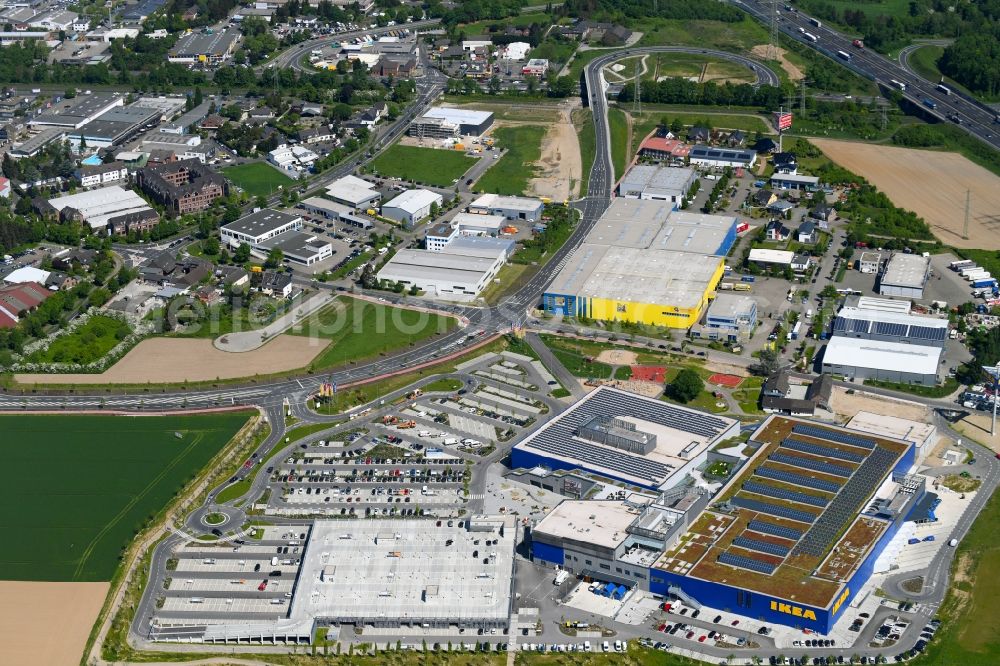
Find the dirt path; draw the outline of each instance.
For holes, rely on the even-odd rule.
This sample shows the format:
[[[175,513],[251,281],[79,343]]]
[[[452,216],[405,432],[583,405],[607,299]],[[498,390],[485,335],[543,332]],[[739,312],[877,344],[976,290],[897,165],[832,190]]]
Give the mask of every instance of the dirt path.
[[[766,44],[752,46],[750,52],[754,55],[764,59],[778,61],[791,81],[799,81],[805,78],[804,72],[788,60],[786,56],[787,51],[780,47],[774,47],[773,52],[771,46]]]
[[[0,581],[0,664],[30,664],[36,666],[78,666],[88,635],[97,618],[110,586],[107,582],[68,583],[56,582]]]
[[[914,211],[927,222],[935,236],[945,243],[959,248],[1000,249],[1000,177],[956,153],[922,150],[826,139],[809,139],[836,163],[868,179],[900,207]],[[964,238],[964,214],[967,191],[971,200],[968,238]]]
[[[568,199],[576,199],[579,195],[582,176],[582,161],[578,139],[571,115],[574,109],[579,108],[581,102],[577,99],[560,106],[558,122],[548,125],[548,130],[542,140],[537,176],[529,181],[529,194],[539,197],[546,197],[558,202]]]
[[[16,374],[15,379],[20,384],[116,384],[175,383],[187,381],[208,381],[277,373],[305,367],[329,344],[328,340],[300,336],[280,335],[258,349],[242,353],[231,353],[216,349],[210,339],[169,338],[159,337],[143,340],[112,367],[101,374]]]

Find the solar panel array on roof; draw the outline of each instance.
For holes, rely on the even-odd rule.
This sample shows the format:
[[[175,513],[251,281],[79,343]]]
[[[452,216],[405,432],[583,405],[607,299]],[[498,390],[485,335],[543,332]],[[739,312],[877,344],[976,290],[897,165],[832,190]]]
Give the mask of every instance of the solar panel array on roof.
[[[770,455],[768,459],[776,462],[809,469],[819,472],[842,477],[851,477],[852,471],[850,468],[796,455],[789,455],[776,451]]]
[[[768,575],[772,574],[777,565],[726,552],[719,555],[718,560],[720,563]]]
[[[947,328],[939,327],[912,326],[912,324],[909,329],[908,336],[912,338],[936,341],[945,339],[948,334]]]
[[[781,557],[787,555],[790,549],[788,547],[764,541],[743,536],[740,536],[733,540],[732,545],[738,547],[743,548]]]
[[[747,481],[742,485],[742,489],[749,492],[774,498],[797,502],[807,504],[821,508],[827,506],[828,500],[816,496],[789,490],[751,481]]]
[[[802,536],[803,532],[791,528],[759,520],[751,520],[746,529],[758,532],[797,541]]]
[[[839,316],[834,319],[833,330],[836,333],[861,333],[868,334],[871,322],[865,320],[851,319]]]
[[[732,505],[749,510],[811,524],[817,518],[814,514],[787,508],[782,506],[756,500],[737,495],[729,500]]]
[[[540,431],[531,439],[525,442],[524,446],[532,447],[549,453],[600,466],[609,470],[643,479],[651,483],[661,483],[675,470],[673,466],[575,439],[575,434],[579,427],[596,416],[618,417],[624,415],[629,415],[678,430],[707,438],[717,437],[729,427],[729,422],[713,416],[678,408],[669,404],[638,401],[612,391],[598,391],[588,398],[584,409],[578,409],[568,412],[549,427]]]
[[[872,495],[897,459],[899,455],[877,446],[872,452],[795,547],[793,554],[805,554],[819,557],[824,554],[837,536],[841,534],[846,524],[854,519],[863,505]]]
[[[804,475],[763,466],[759,466],[754,471],[755,475],[802,486],[830,492],[836,492],[840,490],[841,485],[824,480],[818,479]]]
[[[870,438],[850,434],[838,431],[824,429],[805,424],[797,424],[793,426],[793,432],[799,434],[835,442],[869,449],[873,449],[876,445],[876,441]]]
[[[877,321],[873,322],[872,331],[875,334],[896,337],[902,337],[906,332],[908,328],[906,324],[891,322],[886,322]]]
[[[791,438],[787,438],[780,443],[783,447],[794,450],[815,455],[843,460],[856,463],[862,462],[866,456],[862,454],[795,439]]]

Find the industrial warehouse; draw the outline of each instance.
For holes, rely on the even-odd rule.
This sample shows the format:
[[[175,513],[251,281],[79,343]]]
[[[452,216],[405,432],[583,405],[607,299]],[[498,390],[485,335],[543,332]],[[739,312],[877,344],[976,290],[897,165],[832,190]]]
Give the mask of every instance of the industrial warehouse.
[[[719,609],[763,621],[826,634],[872,574],[876,560],[925,497],[923,478],[908,475],[916,451],[913,442],[781,416],[771,416],[757,428],[747,443],[753,451],[711,499],[699,488],[677,486],[644,505],[631,501],[622,507],[610,502],[565,502],[536,526],[531,537],[534,561],[568,569],[588,579],[637,587],[663,597],[680,599],[687,606]]]
[[[582,470],[593,475],[652,490],[667,489],[685,480],[688,473],[705,462],[708,450],[718,443],[738,434],[739,422],[730,418],[715,416],[604,386],[594,391],[513,448],[510,461],[513,468],[531,468],[541,466],[555,470]]]
[[[619,198],[614,201],[555,277],[543,295],[544,310],[553,315],[576,316],[609,321],[617,320],[686,329],[698,322],[723,275],[723,259],[736,240],[736,217],[695,214],[672,210],[673,204],[663,201]]]

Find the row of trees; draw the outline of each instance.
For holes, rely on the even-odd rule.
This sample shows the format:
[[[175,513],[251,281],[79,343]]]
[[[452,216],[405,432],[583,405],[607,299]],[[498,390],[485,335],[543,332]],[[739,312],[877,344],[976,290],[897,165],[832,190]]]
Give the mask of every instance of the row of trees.
[[[657,0],[568,0],[557,10],[561,15],[591,18],[597,20],[623,23],[631,20],[655,17],[666,19],[691,20],[714,20],[733,23],[737,23],[746,19],[746,14],[733,5],[712,0],[672,0],[668,2]]]
[[[786,96],[780,87],[762,85],[756,88],[749,84],[735,84],[728,82],[721,84],[710,82],[700,83],[677,77],[670,77],[655,83],[645,83],[642,87],[642,101],[651,103],[696,105],[703,106],[733,106],[758,107],[767,110],[777,109]],[[620,91],[618,98],[620,102],[631,102],[634,98],[634,84],[629,83]]]

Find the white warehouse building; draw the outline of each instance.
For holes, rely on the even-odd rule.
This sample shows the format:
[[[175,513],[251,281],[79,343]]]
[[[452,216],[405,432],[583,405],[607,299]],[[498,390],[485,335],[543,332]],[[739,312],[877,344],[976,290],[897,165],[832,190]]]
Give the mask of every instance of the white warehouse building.
[[[441,206],[444,202],[441,194],[425,189],[406,190],[381,207],[381,216],[401,222],[408,227],[431,214],[433,205]]]
[[[404,249],[399,251],[382,267],[377,276],[380,280],[400,282],[408,287],[415,285],[426,297],[453,301],[468,302],[473,301],[498,273],[513,251],[515,243],[511,240],[485,237],[456,237],[439,250]]]

